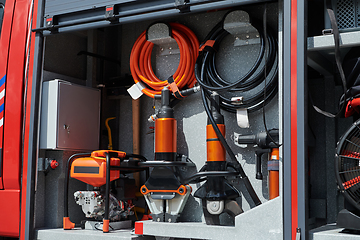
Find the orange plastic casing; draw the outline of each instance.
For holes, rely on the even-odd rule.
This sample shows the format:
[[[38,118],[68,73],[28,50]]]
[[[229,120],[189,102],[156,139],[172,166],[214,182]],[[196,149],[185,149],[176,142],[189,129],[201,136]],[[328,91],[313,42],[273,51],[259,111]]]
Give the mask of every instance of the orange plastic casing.
[[[207,148],[207,161],[226,161],[226,153],[225,149],[220,141],[217,136],[211,124],[206,126],[206,130]],[[225,136],[225,125],[223,124],[217,124],[218,127],[223,136]]]
[[[172,118],[160,118],[155,120],[155,152],[160,153],[173,153],[177,152],[177,125],[176,119]]]
[[[71,166],[70,176],[81,181],[91,185],[95,187],[100,187],[106,183],[106,159],[99,157],[94,158],[90,157],[86,157],[80,158],[74,160]],[[110,182],[120,177],[120,170],[110,170]],[[120,166],[120,158],[111,158],[110,163],[111,166]]]

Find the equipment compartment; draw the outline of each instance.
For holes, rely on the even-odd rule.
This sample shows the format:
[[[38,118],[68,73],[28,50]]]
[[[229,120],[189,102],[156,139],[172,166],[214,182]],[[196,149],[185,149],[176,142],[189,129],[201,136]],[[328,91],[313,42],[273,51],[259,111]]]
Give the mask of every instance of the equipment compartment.
[[[45,14],[44,27],[36,30],[44,32],[44,57],[42,67],[43,81],[57,78],[96,89],[101,92],[101,112],[99,128],[99,145],[97,149],[112,149],[130,153],[140,154],[156,167],[154,148],[154,123],[148,121],[164,104],[158,99],[142,96],[137,100],[132,100],[127,91],[134,83],[130,70],[130,57],[133,46],[137,39],[151,24],[159,22],[183,24],[194,32],[200,42],[204,41],[209,32],[232,10],[240,9],[248,13],[260,34],[253,30],[249,32],[247,26],[231,26],[244,30],[237,33],[233,32],[221,41],[216,58],[216,67],[223,78],[232,83],[244,76],[255,64],[261,51],[262,38],[268,38],[265,44],[272,44],[272,49],[266,46],[264,52],[265,56],[259,63],[259,70],[253,71],[252,75],[265,75],[267,84],[271,83],[274,87],[266,93],[271,97],[264,108],[262,101],[262,81],[255,87],[238,95],[233,92],[228,93],[228,97],[237,97],[245,102],[259,92],[259,104],[248,114],[249,128],[239,128],[236,114],[221,110],[226,128],[225,137],[237,160],[245,172],[262,204],[258,207],[252,195],[248,193],[248,187],[239,174],[226,177],[226,182],[237,189],[241,195],[234,200],[244,212],[235,217],[224,212],[220,217],[221,226],[206,225],[202,205],[202,200],[193,196],[203,183],[190,183],[192,193],[188,198],[176,223],[146,221],[135,223],[135,235],[131,235],[130,230],[122,230],[110,231],[109,236],[124,239],[157,239],[161,237],[183,239],[223,239],[227,238],[266,239],[281,239],[283,231],[282,186],[282,152],[281,148],[282,134],[282,92],[277,93],[277,86],[282,84],[281,70],[277,81],[277,66],[281,65],[282,48],[278,47],[279,15],[278,2],[262,3],[254,1],[176,1],[191,9],[189,13],[180,6],[174,7],[173,1],[123,1],[117,5],[107,0],[106,7],[90,2],[77,1],[56,5],[59,1],[45,1]],[[61,202],[63,198],[66,163],[71,154],[82,153],[71,146],[69,150],[58,151],[41,149],[38,154],[41,159],[56,159],[60,166],[54,170],[38,172],[35,210],[39,209],[46,202],[49,206],[43,212],[37,210],[34,217],[37,231],[37,239],[75,237],[82,239],[97,238],[101,232],[96,230],[62,230],[63,205]],[[191,160],[195,165],[188,164],[177,168],[176,177],[180,179],[188,179],[203,167],[207,161],[207,141],[206,130],[208,122],[202,101],[201,91],[179,100],[174,100],[172,108],[177,122],[176,153],[182,154],[181,162]],[[167,79],[177,70],[180,59],[180,48],[173,42],[162,42],[154,47],[151,57],[151,62],[156,76],[163,80]],[[121,176],[112,187],[118,192],[114,196],[122,201],[131,200],[136,206],[147,210],[146,203],[140,191],[148,178],[145,172]],[[86,218],[71,196],[77,191],[86,191],[86,198],[92,194],[92,187],[70,177],[68,205],[70,219],[78,224]],[[278,197],[270,200],[269,189],[269,171],[278,172]],[[273,154],[274,159],[269,159],[272,149],[280,146],[280,156]],[[129,218],[134,222],[141,219],[142,214],[139,210],[137,216],[129,214]],[[264,135],[267,130],[279,139],[268,140]],[[256,156],[260,156],[261,164],[256,168]],[[107,16],[107,10],[112,7],[114,12]],[[262,181],[256,178],[260,171],[262,175]],[[251,137],[241,142],[241,136]],[[264,60],[271,62],[264,68]],[[227,161],[232,161],[230,155],[226,155]],[[263,145],[253,139],[265,141]],[[137,189],[135,194],[129,186]],[[120,182],[131,180],[131,184]],[[266,74],[258,74],[263,70]],[[102,186],[99,191],[105,191]],[[277,141],[275,145],[269,143]],[[276,80],[272,81],[274,75]]]

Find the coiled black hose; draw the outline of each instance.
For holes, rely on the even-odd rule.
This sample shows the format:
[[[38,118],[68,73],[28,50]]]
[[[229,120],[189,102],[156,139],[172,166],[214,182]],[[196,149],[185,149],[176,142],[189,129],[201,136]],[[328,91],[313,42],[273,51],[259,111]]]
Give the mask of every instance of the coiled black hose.
[[[255,205],[260,205],[261,202],[251,184],[241,165],[240,165],[230,147],[221,133],[210,111],[207,100],[210,98],[211,91],[216,91],[220,97],[220,104],[223,109],[235,113],[237,108],[247,108],[249,112],[256,111],[266,104],[276,95],[278,82],[277,76],[278,70],[276,59],[277,59],[277,43],[272,33],[263,32],[263,29],[252,21],[253,26],[258,30],[260,38],[260,49],[258,57],[254,64],[246,74],[234,83],[231,83],[221,78],[215,66],[216,55],[220,42],[230,33],[223,29],[223,20],[212,29],[203,42],[199,56],[197,59],[195,69],[195,75],[201,87],[203,104],[211,124],[215,132],[231,159],[231,164],[236,171],[241,177],[245,186]],[[258,86],[264,81],[264,87],[247,99],[243,100],[242,104],[233,104],[230,100],[220,94],[223,91],[236,91],[243,92],[250,91]],[[197,176],[193,176],[192,180],[202,181],[201,175]],[[208,48],[207,44],[208,40],[213,41],[213,45]],[[268,82],[267,77],[274,67],[273,73]],[[268,46],[268,51],[266,51],[266,42]],[[226,174],[233,174],[231,171]],[[206,176],[207,172],[202,174]],[[264,64],[261,64],[264,59]],[[215,173],[221,175],[222,173]]]
[[[195,65],[195,75],[198,82],[204,90],[207,98],[210,96],[210,91],[217,91],[220,96],[222,110],[223,109],[230,112],[236,112],[236,108],[244,108],[248,109],[248,112],[253,112],[263,107],[263,103],[267,104],[277,93],[278,83],[277,48],[277,41],[272,31],[268,31],[265,35],[262,26],[255,21],[250,22],[258,31],[260,38],[260,50],[257,58],[254,64],[245,75],[234,82],[230,82],[222,78],[218,72],[215,64],[217,51],[221,42],[229,33],[223,28],[224,20],[222,20],[211,30],[200,47],[210,40],[214,41],[213,47],[205,47],[203,51],[200,52]],[[228,91],[246,92],[252,90],[264,82],[264,86],[258,91],[243,99],[242,104],[234,103],[221,92]],[[266,52],[266,43],[268,47]],[[268,41],[264,41],[266,37]],[[273,71],[270,77],[271,70]]]

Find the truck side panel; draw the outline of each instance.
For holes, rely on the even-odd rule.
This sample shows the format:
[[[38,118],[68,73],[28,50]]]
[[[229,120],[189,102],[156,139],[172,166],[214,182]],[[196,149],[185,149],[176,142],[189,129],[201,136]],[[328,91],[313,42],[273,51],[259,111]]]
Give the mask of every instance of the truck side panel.
[[[5,85],[7,76],[8,56],[9,47],[10,41],[10,36],[13,19],[12,19],[14,8],[14,1],[8,0],[4,9],[4,14],[1,33],[0,42],[0,77],[3,82],[4,94],[5,92]],[[3,137],[3,125],[1,123],[0,130],[0,185],[0,189],[3,189],[3,165],[2,161]],[[1,118],[3,123],[4,117],[4,108],[0,113]],[[4,103],[4,98],[2,98],[0,102]]]
[[[9,56],[6,88],[5,107],[3,157],[3,183],[5,189],[20,189],[21,152],[22,138],[22,129],[23,87],[25,55],[28,9],[28,1],[16,1],[15,6],[13,26],[11,36],[9,52]]]
[[[0,225],[0,236],[19,237],[20,219],[20,204],[22,156],[23,111],[24,73],[27,32],[29,30],[27,26],[30,1],[22,0],[15,1],[13,0],[7,0],[6,2],[0,45],[1,52],[0,57],[1,64],[0,73],[2,82],[0,90],[6,90],[6,96],[4,91],[0,91],[0,95],[4,100],[0,100],[4,105],[0,105],[3,112],[3,124],[0,129],[3,149],[2,160],[2,171],[1,173],[2,181],[0,193],[0,203],[3,207],[1,212]]]

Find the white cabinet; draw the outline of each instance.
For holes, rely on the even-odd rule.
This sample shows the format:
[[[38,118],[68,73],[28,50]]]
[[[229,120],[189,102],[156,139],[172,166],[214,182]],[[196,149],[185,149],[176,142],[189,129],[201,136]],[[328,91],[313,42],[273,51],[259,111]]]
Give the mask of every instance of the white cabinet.
[[[41,111],[40,134],[40,149],[71,150],[95,150],[99,148],[100,114],[100,92],[99,90],[77,85],[57,79],[55,80],[43,82]]]

